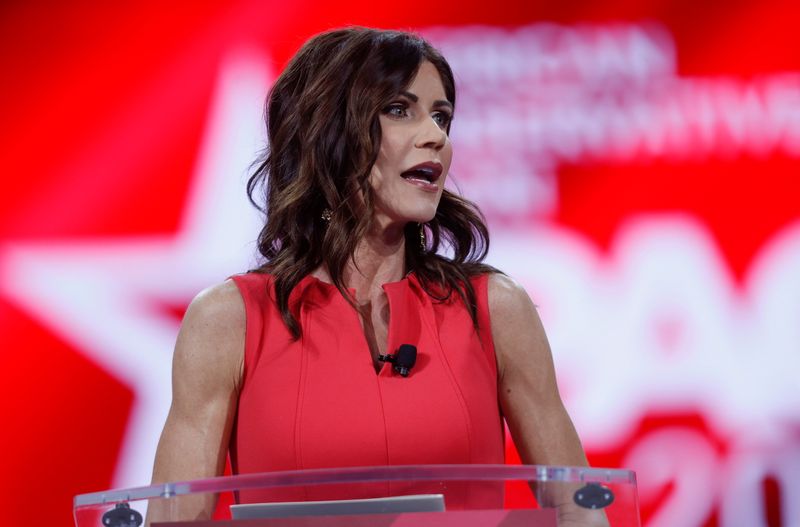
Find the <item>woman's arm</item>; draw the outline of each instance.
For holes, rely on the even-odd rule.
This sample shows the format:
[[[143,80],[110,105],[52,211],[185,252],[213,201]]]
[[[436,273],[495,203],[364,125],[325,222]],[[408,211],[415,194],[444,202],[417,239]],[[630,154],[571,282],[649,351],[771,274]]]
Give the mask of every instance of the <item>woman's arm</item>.
[[[172,385],[172,404],[158,445],[153,474],[153,483],[218,476],[223,472],[242,374],[244,352],[245,324],[244,304],[238,289],[231,280],[201,292],[191,303],[186,313],[178,336],[173,358]],[[216,496],[197,496],[195,497],[153,501],[149,508],[148,521],[210,518],[216,502]]]
[[[523,288],[506,276],[497,274],[490,276],[488,292],[492,331],[498,366],[499,397],[502,410],[523,463],[528,464],[567,466],[588,466],[585,454],[575,429],[559,396],[551,351],[540,319],[532,302]],[[574,493],[582,484],[575,482],[532,486],[540,506],[557,508],[559,527],[608,527],[608,521],[603,510],[591,510],[580,507],[573,500]]]
[[[534,305],[523,288],[507,276],[493,273],[489,278],[488,296],[493,338],[498,366],[499,396],[502,410],[523,463],[547,465],[589,466],[578,436],[559,395],[551,352],[542,324]]]

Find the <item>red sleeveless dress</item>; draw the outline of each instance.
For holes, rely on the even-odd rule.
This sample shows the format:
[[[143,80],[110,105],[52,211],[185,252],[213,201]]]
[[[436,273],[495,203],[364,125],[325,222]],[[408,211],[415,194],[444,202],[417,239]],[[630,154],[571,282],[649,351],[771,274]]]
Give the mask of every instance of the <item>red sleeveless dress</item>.
[[[468,311],[457,294],[442,303],[427,295],[412,272],[401,281],[383,285],[390,308],[387,353],[395,353],[401,344],[415,344],[419,355],[409,377],[399,376],[388,362],[376,373],[357,312],[334,286],[309,275],[297,285],[290,296],[290,309],[301,325],[302,337],[294,342],[274,302],[274,283],[270,274],[249,273],[232,277],[244,300],[246,315],[246,337],[243,381],[230,447],[233,473],[247,473],[337,467],[426,464],[502,464],[504,460],[504,430],[498,402],[496,361],[491,335],[487,298],[488,274],[471,279],[477,295],[479,332],[474,327]],[[500,508],[503,504],[502,485],[407,483],[388,483],[240,492],[240,502],[288,501],[372,497],[384,495],[445,493],[446,508]]]

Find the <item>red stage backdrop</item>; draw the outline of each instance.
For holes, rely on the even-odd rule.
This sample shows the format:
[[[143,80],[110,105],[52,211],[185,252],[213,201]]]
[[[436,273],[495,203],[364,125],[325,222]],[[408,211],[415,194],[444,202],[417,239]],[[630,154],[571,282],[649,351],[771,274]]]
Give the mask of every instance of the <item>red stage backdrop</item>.
[[[2,511],[5,525],[70,524],[70,498],[77,493],[148,483],[154,449],[169,403],[171,350],[184,307],[198,291],[252,265],[259,218],[247,203],[242,184],[263,139],[262,104],[267,90],[290,56],[312,33],[347,24],[413,29],[430,38],[452,62],[460,88],[452,138],[455,152],[451,183],[484,208],[494,237],[489,261],[523,282],[537,303],[551,339],[563,394],[594,465],[637,469],[645,526],[800,526],[800,12],[789,2],[522,2],[510,4],[443,0],[435,3],[285,2],[236,1],[120,7],[89,2],[55,5],[7,2],[0,9],[2,123],[0,217],[0,462]]]

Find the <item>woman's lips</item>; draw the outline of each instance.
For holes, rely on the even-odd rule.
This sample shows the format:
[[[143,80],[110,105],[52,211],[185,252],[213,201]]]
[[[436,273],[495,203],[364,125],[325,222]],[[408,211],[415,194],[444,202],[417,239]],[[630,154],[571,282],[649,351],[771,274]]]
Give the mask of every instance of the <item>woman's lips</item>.
[[[415,175],[434,183],[441,175],[443,171],[443,167],[440,162],[432,161],[428,161],[413,166],[403,171],[401,174],[404,177],[411,175]]]
[[[442,174],[443,170],[441,163],[431,161],[418,164],[402,172],[401,177],[408,182],[423,190],[434,192],[438,192],[438,186],[436,182]]]
[[[402,178],[407,182],[425,191],[432,192],[438,192],[439,188],[435,183],[432,183],[424,179],[417,177],[411,176]]]

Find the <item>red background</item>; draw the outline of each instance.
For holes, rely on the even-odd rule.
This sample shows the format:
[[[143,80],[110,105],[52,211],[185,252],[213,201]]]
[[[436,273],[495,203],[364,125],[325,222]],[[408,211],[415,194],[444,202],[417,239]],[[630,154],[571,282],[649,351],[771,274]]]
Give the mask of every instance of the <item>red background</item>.
[[[59,4],[7,2],[0,9],[2,136],[0,151],[3,191],[0,195],[0,242],[4,248],[33,242],[48,243],[175,234],[179,229],[221,61],[232,48],[244,45],[266,52],[277,72],[309,36],[326,29],[347,24],[400,28],[478,24],[511,28],[548,21],[566,26],[624,24],[655,21],[667,29],[674,42],[678,77],[726,78],[743,84],[769,75],[800,72],[800,11],[790,3],[654,1],[485,3],[442,0],[431,4],[352,2],[208,2],[186,5],[147,3],[125,6],[78,2]],[[39,525],[28,514],[42,510],[60,524],[69,524],[71,496],[115,486],[114,472],[135,390],[109,375],[71,341],[0,290],[0,460],[0,506],[8,525]],[[685,213],[706,227],[742,295],[752,261],[773,238],[800,219],[800,159],[792,153],[774,151],[765,156],[738,155],[687,160],[659,159],[583,162],[559,165],[557,172],[558,208],[527,220],[532,226],[558,228],[576,235],[607,256],[621,225],[640,214]],[[625,439],[606,444],[585,441],[593,465],[619,467],[639,440],[655,430],[687,429],[705,438],[723,461],[730,451],[731,437],[710,423],[704,407],[653,407]],[[767,506],[762,525],[788,525],[785,501],[795,491],[765,476],[761,499]],[[641,497],[645,524],[668,504],[678,482],[660,482]],[[791,438],[786,447],[792,460],[800,453],[800,408],[777,424]],[[687,525],[721,525],[718,497]],[[184,304],[161,303],[159,309],[178,318]],[[504,222],[490,217],[493,228],[502,229]],[[59,261],[50,261],[52,273],[59,274]]]

